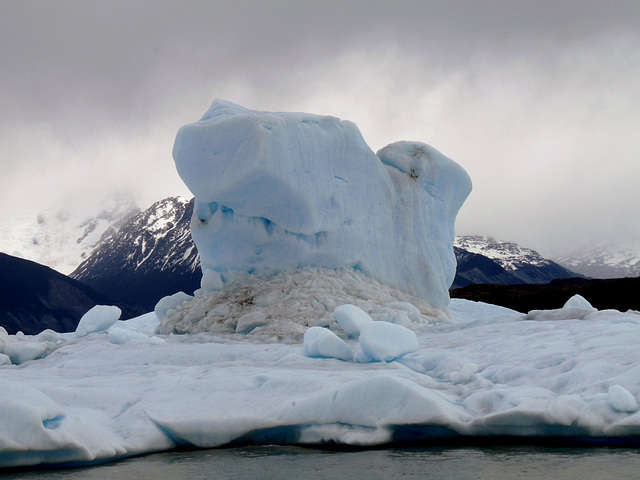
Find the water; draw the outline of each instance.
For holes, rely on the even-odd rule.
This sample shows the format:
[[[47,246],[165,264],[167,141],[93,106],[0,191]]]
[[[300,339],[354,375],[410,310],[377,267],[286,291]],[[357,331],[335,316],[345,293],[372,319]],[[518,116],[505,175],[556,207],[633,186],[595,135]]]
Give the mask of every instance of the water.
[[[640,474],[640,449],[582,448],[552,448],[519,446],[442,448],[398,448],[358,451],[321,450],[308,448],[271,446],[251,446],[247,447],[183,452],[170,452],[148,455],[86,468],[62,470],[41,470],[4,473],[3,479],[75,480],[80,479],[113,480],[129,479],[180,480],[205,478],[218,480],[237,479],[247,480],[256,479],[330,479],[334,480],[381,479],[472,479],[476,480],[525,479],[581,480],[586,479],[637,479]]]

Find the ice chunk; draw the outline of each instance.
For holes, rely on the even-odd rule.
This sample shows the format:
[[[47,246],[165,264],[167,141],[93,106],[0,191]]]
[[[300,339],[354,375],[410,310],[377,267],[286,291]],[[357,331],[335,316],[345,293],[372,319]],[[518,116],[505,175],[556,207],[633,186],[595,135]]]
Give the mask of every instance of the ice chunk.
[[[362,325],[360,331],[360,345],[365,355],[375,361],[391,361],[408,353],[415,352],[418,348],[418,341],[414,332],[400,325],[379,321],[373,321],[373,322]]]
[[[201,287],[204,291],[208,291],[213,292],[221,290],[224,285],[220,274],[216,271],[212,269],[204,269],[203,276],[201,282]]]
[[[180,291],[172,295],[166,296],[159,300],[154,309],[154,312],[157,317],[159,321],[163,321],[166,317],[167,312],[172,309],[174,309],[185,302],[193,299],[194,297],[185,293]]]
[[[578,294],[575,294],[564,304],[563,309],[571,309],[576,308],[595,311],[596,310],[585,298]]]
[[[121,315],[121,309],[115,306],[96,305],[83,315],[77,327],[75,332],[78,337],[83,337],[92,333],[105,331],[117,321]]]
[[[268,322],[266,315],[261,311],[255,311],[244,315],[238,319],[237,324],[235,330],[236,333],[247,333],[260,326],[267,324]]]
[[[341,305],[335,308],[333,313],[334,317],[344,332],[349,336],[354,337],[360,335],[360,329],[363,324],[373,322],[373,321],[369,315],[357,306],[349,304]]]
[[[155,336],[149,337],[149,336],[137,331],[120,327],[109,329],[108,339],[110,343],[120,345],[131,342],[141,344],[164,344],[164,339]]]
[[[4,347],[4,354],[8,355],[13,364],[21,364],[27,361],[36,359],[36,358],[40,357],[46,353],[48,349],[47,343],[34,341],[21,340],[7,342]]]
[[[331,331],[322,327],[311,327],[304,333],[303,346],[303,355],[314,358],[320,357],[327,358],[336,358],[341,360],[350,361],[354,359],[354,353],[350,346]]]
[[[448,289],[455,274],[456,263],[453,248],[455,216],[471,189],[470,179],[461,167],[430,146],[419,142],[401,142],[387,146],[376,155],[367,145],[355,124],[337,118],[299,113],[271,113],[251,110],[217,99],[198,122],[182,127],[176,137],[173,154],[178,172],[196,198],[191,228],[205,274],[210,270],[217,272],[226,284],[234,271],[272,273],[305,267],[350,268],[363,272],[379,281],[425,299],[438,309],[445,309],[448,303]],[[204,278],[203,290],[213,283]],[[221,287],[216,278],[214,288]]]
[[[614,385],[609,388],[608,393],[613,408],[618,411],[630,413],[638,410],[638,405],[634,396],[625,388],[619,385]]]

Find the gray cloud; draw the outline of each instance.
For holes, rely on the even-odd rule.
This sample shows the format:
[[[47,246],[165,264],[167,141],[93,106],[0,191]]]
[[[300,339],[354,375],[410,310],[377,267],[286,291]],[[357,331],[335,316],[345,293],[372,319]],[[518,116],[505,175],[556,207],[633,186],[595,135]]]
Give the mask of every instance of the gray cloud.
[[[629,1],[486,1],[374,1],[199,1],[7,1],[0,3],[0,57],[3,67],[0,83],[0,136],[2,171],[3,212],[42,207],[69,195],[90,196],[124,185],[134,187],[150,200],[174,193],[186,193],[169,158],[176,128],[199,117],[214,98],[221,97],[258,109],[302,110],[339,116],[356,122],[374,150],[402,137],[426,141],[461,163],[471,173],[476,188],[460,214],[460,232],[490,234],[546,250],[562,250],[566,245],[615,231],[616,235],[639,234],[636,184],[640,177],[636,136],[640,114],[640,3]]]

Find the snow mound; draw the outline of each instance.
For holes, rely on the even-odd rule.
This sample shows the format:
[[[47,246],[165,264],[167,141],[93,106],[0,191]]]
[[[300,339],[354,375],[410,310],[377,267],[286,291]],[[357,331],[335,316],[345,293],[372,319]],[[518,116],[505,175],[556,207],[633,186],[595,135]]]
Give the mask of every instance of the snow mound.
[[[334,310],[344,311],[346,304],[350,304],[364,315],[368,312],[373,318],[404,316],[408,308],[413,312],[412,327],[438,323],[450,323],[451,319],[446,310],[435,309],[425,300],[386,286],[358,272],[348,269],[336,270],[308,267],[302,269],[287,271],[271,276],[262,276],[258,274],[244,274],[227,283],[221,291],[196,290],[193,300],[188,300],[167,312],[157,329],[158,334],[216,332],[238,332],[268,340],[291,342],[298,342],[302,340],[306,328],[312,326],[335,327]]]
[[[191,225],[192,235],[198,249],[205,278],[203,290],[217,290],[222,285],[207,270],[217,271],[223,284],[230,283],[238,272],[272,274],[305,267],[336,269],[348,268],[360,271],[383,283],[424,299],[438,309],[445,309],[449,300],[448,289],[454,279],[456,264],[453,248],[455,216],[471,190],[471,182],[465,170],[432,147],[419,142],[400,142],[387,146],[376,155],[367,145],[355,124],[332,117],[298,113],[273,113],[250,110],[223,100],[216,100],[198,122],[182,127],[176,137],[173,154],[178,172],[196,199]]]

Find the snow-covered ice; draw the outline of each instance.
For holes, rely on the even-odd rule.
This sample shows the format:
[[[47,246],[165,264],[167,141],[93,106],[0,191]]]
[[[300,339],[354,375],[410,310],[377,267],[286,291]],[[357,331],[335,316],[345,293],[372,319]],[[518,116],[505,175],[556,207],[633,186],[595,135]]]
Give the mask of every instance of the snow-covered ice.
[[[206,332],[190,335],[154,335],[159,322],[153,313],[132,320],[116,322],[109,330],[82,337],[48,331],[38,336],[0,334],[1,351],[40,342],[48,347],[37,359],[0,366],[0,460],[1,466],[88,463],[181,446],[214,447],[236,442],[268,443],[378,445],[396,441],[418,442],[446,437],[483,436],[552,437],[593,442],[627,442],[634,445],[640,437],[640,414],[637,403],[640,393],[640,316],[639,312],[595,311],[581,319],[527,320],[525,315],[499,307],[455,299],[451,301],[453,324],[416,324],[417,350],[390,362],[359,363],[350,359],[306,357],[302,342],[284,343],[244,334]],[[327,327],[306,330],[312,334],[333,336],[353,352],[360,351],[360,339],[347,336],[335,321]],[[336,340],[315,339],[321,357],[323,348]]]
[[[250,110],[223,100],[216,100],[199,121],[181,128],[176,138],[173,154],[179,174],[196,198],[191,227],[205,273],[208,269],[218,272],[225,283],[238,272],[259,272],[269,274],[303,267],[354,268],[385,284],[423,298],[439,309],[447,309],[448,289],[454,277],[456,264],[453,249],[455,216],[471,189],[471,182],[465,170],[432,147],[420,142],[398,142],[385,147],[376,154],[368,147],[355,124],[332,117],[300,113],[275,113]]]

